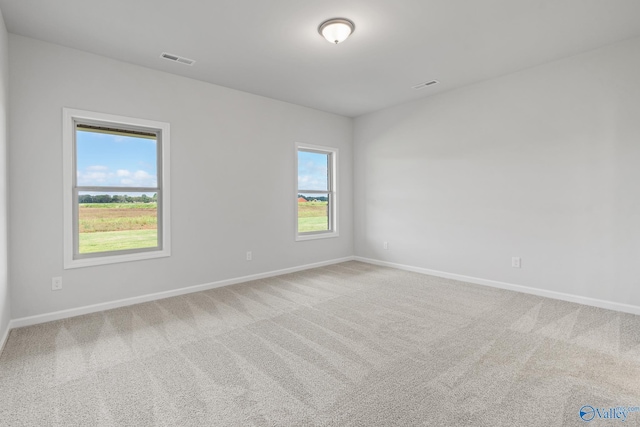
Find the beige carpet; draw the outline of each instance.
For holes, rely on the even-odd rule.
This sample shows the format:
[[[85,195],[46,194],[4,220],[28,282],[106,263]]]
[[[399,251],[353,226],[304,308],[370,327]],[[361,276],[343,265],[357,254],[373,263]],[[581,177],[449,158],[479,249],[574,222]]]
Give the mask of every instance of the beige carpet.
[[[640,412],[625,412],[626,421],[602,417],[607,414],[623,414],[617,407],[640,407],[640,317],[589,307],[354,262],[347,263],[14,330],[0,359],[0,424],[10,426],[154,426],[517,426],[568,426],[588,424],[579,417],[592,418],[588,426],[640,426]]]

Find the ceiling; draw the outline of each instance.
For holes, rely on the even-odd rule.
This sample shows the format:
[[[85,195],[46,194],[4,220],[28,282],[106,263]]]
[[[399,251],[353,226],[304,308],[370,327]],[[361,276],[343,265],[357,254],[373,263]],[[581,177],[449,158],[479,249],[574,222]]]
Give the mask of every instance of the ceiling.
[[[579,53],[640,34],[640,0],[634,0],[237,0],[0,0],[0,7],[9,32],[228,87],[321,110],[352,117]],[[329,44],[316,32],[320,22],[333,17],[345,17],[355,22],[356,30],[350,38],[338,45]],[[192,67],[160,58],[162,51],[196,60]],[[439,84],[417,91],[411,86],[433,79],[440,80]]]

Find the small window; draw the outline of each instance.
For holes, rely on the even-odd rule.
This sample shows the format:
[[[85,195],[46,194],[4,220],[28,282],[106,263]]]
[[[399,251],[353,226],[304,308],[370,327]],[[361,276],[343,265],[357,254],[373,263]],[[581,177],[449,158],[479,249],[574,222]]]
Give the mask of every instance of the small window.
[[[65,226],[65,268],[72,268],[160,257],[170,255],[169,238],[169,190],[168,185],[169,125],[165,123],[69,109],[63,109],[64,118]]]
[[[296,240],[303,240],[332,237],[338,236],[337,221],[336,173],[337,156],[338,149],[310,145],[296,144],[297,176],[296,211]]]

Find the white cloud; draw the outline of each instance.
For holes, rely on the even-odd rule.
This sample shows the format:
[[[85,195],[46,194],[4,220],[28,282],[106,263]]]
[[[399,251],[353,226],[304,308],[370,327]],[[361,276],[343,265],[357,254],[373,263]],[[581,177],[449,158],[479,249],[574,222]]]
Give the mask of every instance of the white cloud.
[[[78,181],[87,181],[95,183],[99,183],[102,184],[106,182],[108,174],[104,172],[80,172]]]
[[[327,189],[327,167],[328,166],[311,161],[299,164],[298,185],[299,189],[314,190],[323,190]]]
[[[124,169],[119,169],[114,172],[110,171],[108,167],[100,166],[90,166],[82,170],[77,172],[77,181],[79,186],[118,186],[141,187],[155,187],[157,184],[157,177],[143,170],[138,170],[134,172]]]

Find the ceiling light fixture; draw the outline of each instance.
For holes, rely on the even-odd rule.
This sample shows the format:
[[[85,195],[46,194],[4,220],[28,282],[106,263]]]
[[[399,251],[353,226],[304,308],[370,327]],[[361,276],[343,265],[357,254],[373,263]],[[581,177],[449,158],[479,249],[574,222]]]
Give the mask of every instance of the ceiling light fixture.
[[[348,38],[355,30],[355,26],[353,22],[345,18],[332,18],[320,24],[318,31],[325,39],[331,43],[337,44],[342,42]]]

